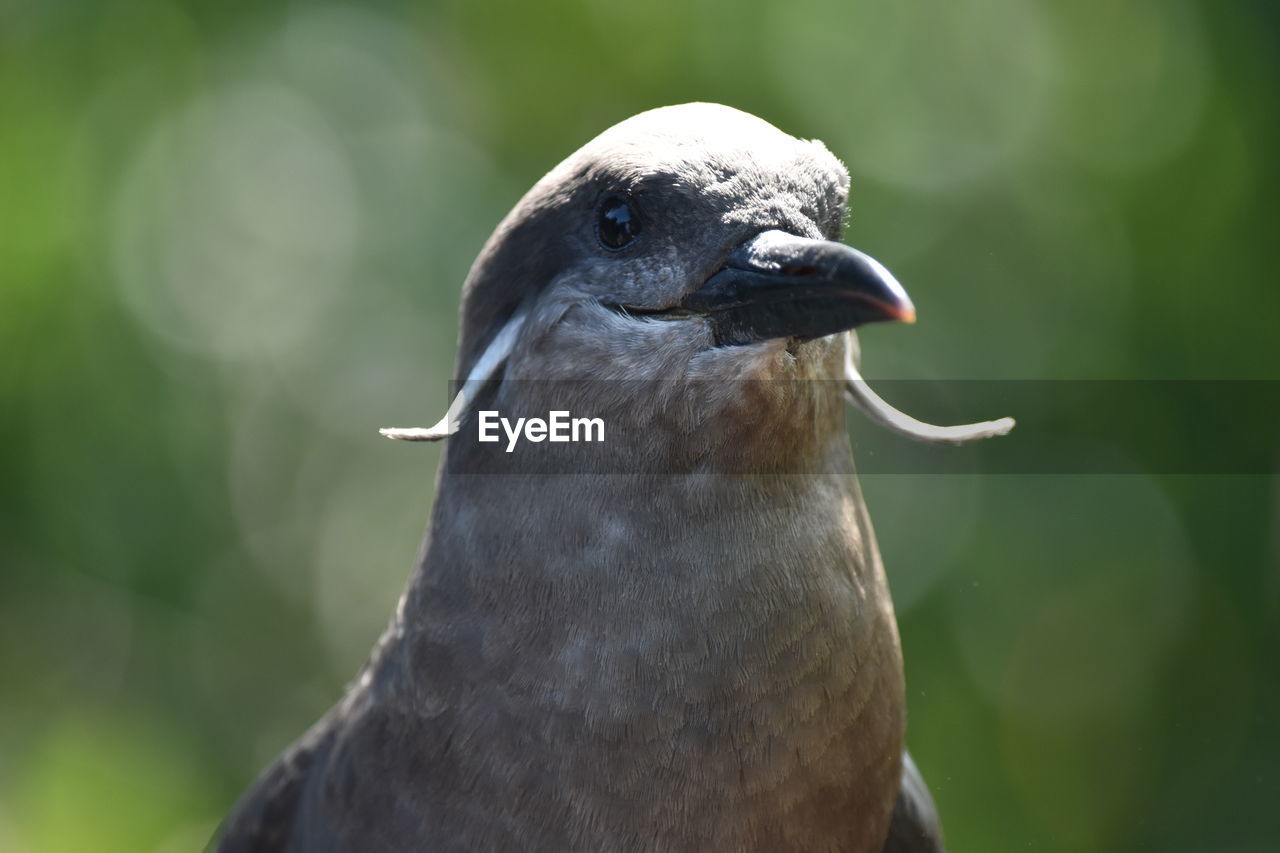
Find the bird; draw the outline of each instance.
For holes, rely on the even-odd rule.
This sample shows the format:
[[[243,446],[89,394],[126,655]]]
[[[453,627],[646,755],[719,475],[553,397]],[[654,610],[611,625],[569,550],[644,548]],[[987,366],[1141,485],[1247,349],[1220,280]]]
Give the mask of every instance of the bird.
[[[849,400],[878,425],[925,442],[961,443],[1009,432],[1011,418],[943,428],[916,421],[875,394],[859,373],[855,328],[874,322],[914,322],[916,309],[900,283],[880,262],[840,241],[846,222],[850,174],[821,141],[795,138],[753,115],[722,105],[694,103],[649,109],[602,132],[540,179],[497,226],[463,282],[455,397],[435,427],[383,429],[390,439],[445,442],[432,517],[417,567],[370,659],[335,706],[266,769],[235,806],[213,842],[222,853],[447,850],[643,851],[742,850],[941,851],[941,827],[929,791],[905,748],[905,689],[900,641],[884,568],[857,480],[843,414]],[[605,425],[601,442],[482,443],[477,414],[568,411],[588,413]]]

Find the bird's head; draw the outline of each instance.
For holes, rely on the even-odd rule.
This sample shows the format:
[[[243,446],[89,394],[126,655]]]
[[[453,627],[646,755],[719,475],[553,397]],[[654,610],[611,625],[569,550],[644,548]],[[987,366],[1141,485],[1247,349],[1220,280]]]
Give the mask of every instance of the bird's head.
[[[850,176],[821,142],[796,139],[758,118],[721,105],[689,104],[650,110],[614,126],[574,153],[535,185],[497,228],[474,264],[464,288],[458,374],[466,380],[447,416],[429,430],[383,430],[393,437],[428,440],[455,433],[485,384],[500,375],[505,385],[525,380],[593,384],[601,405],[625,409],[624,394],[602,391],[618,381],[662,383],[676,395],[702,395],[701,417],[723,409],[740,418],[744,404],[784,412],[792,405],[821,398],[808,380],[864,384],[853,367],[851,329],[874,321],[914,321],[915,310],[905,291],[882,264],[839,241],[844,223]],[[851,396],[865,408],[886,404],[851,387]],[[904,415],[886,407],[878,420]]]

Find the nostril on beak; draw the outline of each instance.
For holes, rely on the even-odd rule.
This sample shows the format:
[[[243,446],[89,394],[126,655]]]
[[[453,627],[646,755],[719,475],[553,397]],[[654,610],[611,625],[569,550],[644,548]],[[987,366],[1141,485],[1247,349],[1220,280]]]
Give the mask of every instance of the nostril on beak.
[[[790,276],[804,277],[816,275],[818,271],[816,266],[801,264],[795,265],[788,265],[781,267],[780,272],[785,275]]]

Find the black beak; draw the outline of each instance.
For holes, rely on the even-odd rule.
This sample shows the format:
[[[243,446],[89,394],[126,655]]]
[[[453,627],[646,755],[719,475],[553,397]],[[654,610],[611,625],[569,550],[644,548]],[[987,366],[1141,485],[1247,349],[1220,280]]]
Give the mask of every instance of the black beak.
[[[732,252],[724,267],[681,303],[682,308],[707,317],[713,322],[717,345],[741,345],[779,338],[809,340],[848,330],[867,323],[882,321],[915,322],[915,309],[903,288],[878,261],[844,244],[795,236],[776,229],[761,233]]]

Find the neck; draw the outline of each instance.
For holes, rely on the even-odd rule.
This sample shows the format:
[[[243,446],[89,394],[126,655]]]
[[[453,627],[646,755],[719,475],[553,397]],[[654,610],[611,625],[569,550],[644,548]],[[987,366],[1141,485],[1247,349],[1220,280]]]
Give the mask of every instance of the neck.
[[[464,475],[445,470],[424,555],[368,683],[393,707],[411,709],[421,729],[404,747],[422,767],[505,799],[514,779],[535,788],[543,778],[573,781],[555,791],[576,803],[574,814],[596,814],[605,826],[628,826],[638,802],[664,815],[662,844],[676,848],[721,835],[733,846],[820,848],[848,831],[848,815],[859,815],[867,839],[882,837],[896,787],[902,732],[902,674],[896,630],[879,560],[854,477],[842,474]],[[454,739],[499,745],[463,768],[447,763]],[[782,826],[801,826],[797,838],[774,837]],[[520,736],[519,749],[501,746]]]
[[[861,501],[835,393],[829,388],[785,407],[767,393],[745,420],[682,422],[678,399],[635,436],[651,459],[629,461],[624,473],[549,473],[516,454],[498,453],[502,474],[469,473],[476,445],[461,433],[452,439],[422,560],[389,633],[350,701],[395,710],[414,725],[395,760],[411,768],[429,768],[433,785],[464,789],[491,808],[517,809],[512,790],[567,804],[564,819],[520,824],[543,827],[533,846],[565,848],[564,836],[606,843],[614,829],[637,826],[638,808],[652,810],[656,845],[672,849],[707,847],[790,849],[870,849],[881,842],[897,788],[902,737],[902,672],[896,630],[877,550]],[[715,451],[728,446],[763,473],[733,473]],[[779,471],[760,464],[769,448],[795,458]],[[490,745],[483,750],[453,751],[459,741]]]
[[[545,678],[593,681],[612,655],[650,655],[672,679],[680,674],[668,667],[685,649],[703,647],[710,635],[724,642],[727,655],[745,654],[754,644],[763,647],[803,625],[830,618],[837,631],[868,631],[888,606],[876,548],[854,476],[849,473],[848,442],[841,435],[810,473],[758,474],[691,473],[687,474],[467,474],[444,470],[423,557],[398,618],[403,634],[430,643],[482,635],[486,661],[457,659],[466,674],[459,682],[481,677],[477,666],[512,672],[531,654],[565,663],[546,672]],[[756,677],[792,677],[783,670],[757,673]]]

